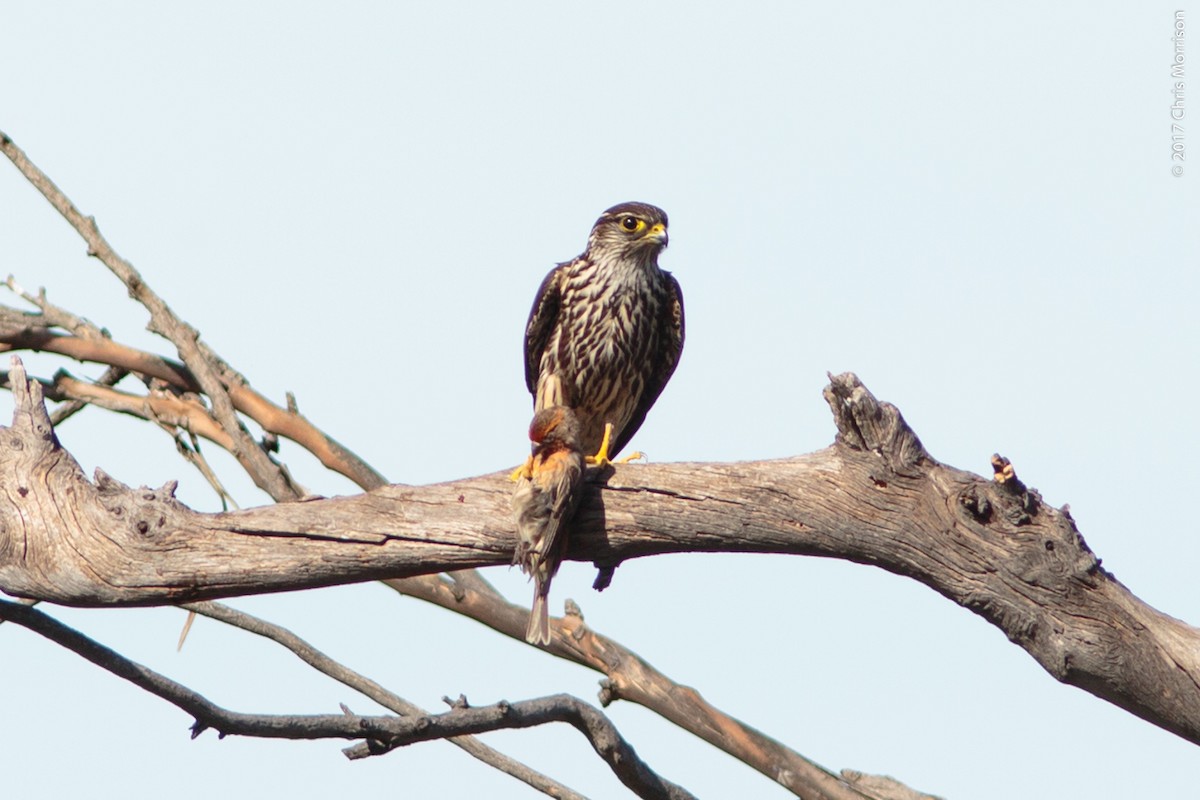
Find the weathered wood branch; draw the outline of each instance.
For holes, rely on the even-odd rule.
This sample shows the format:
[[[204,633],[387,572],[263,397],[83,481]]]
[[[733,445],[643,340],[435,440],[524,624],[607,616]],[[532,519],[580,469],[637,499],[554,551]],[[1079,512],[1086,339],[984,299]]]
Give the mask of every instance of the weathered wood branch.
[[[130,660],[35,609],[16,603],[0,601],[0,617],[39,633],[101,667],[170,702],[196,718],[191,730],[193,738],[211,728],[220,734],[283,739],[320,739],[335,738],[366,741],[343,751],[351,759],[383,754],[399,747],[441,739],[452,739],[497,730],[526,728],[553,722],[566,722],[583,734],[622,783],[646,800],[695,800],[692,794],[656,774],[641,759],[604,714],[576,698],[563,694],[512,703],[503,701],[489,706],[473,708],[460,701],[449,711],[438,715],[366,716],[354,714],[343,707],[343,714],[317,715],[286,715],[252,714],[227,710],[179,683]]]
[[[227,388],[234,380],[201,342],[199,332],[178,317],[167,304],[144,280],[132,264],[118,254],[102,234],[94,218],[85,216],[46,174],[41,171],[9,137],[0,133],[0,149],[26,178],[68,222],[87,244],[88,254],[103,263],[125,286],[130,296],[146,308],[150,315],[149,330],[165,338],[175,346],[181,359],[211,403],[213,415],[233,441],[230,451],[258,486],[275,500],[298,499],[303,493],[292,484],[288,476],[253,439],[238,418]]]
[[[587,626],[577,605],[569,600],[567,614],[551,622],[552,640],[544,651],[605,674],[599,698],[604,708],[620,699],[643,706],[736,758],[806,800],[938,800],[934,796],[918,792],[889,777],[867,775],[857,770],[843,770],[836,775],[775,739],[711,705],[696,689],[677,683],[627,647]],[[474,569],[447,575],[388,580],[384,583],[399,593],[429,602],[471,618],[524,644],[529,608],[508,602]]]
[[[57,320],[0,306],[0,352],[24,350],[53,353],[84,362],[100,363],[158,380],[180,392],[201,394],[202,388],[187,367],[176,361],[121,344],[110,339],[64,334],[54,331]],[[326,467],[342,474],[366,490],[386,483],[377,472],[341,444],[319,430],[297,411],[280,407],[256,391],[222,361],[217,361],[228,373],[224,387],[235,409],[252,419],[266,431],[292,440],[311,452]],[[226,431],[223,436],[231,441],[221,445],[232,451],[232,439]]]
[[[558,657],[588,667],[605,675],[600,696],[602,707],[620,699],[643,706],[724,751],[807,800],[854,800],[892,795],[869,795],[769,736],[712,706],[696,689],[675,682],[628,648],[587,626],[577,605],[570,602],[565,616],[551,620],[552,641],[544,650]],[[473,570],[464,574],[454,573],[440,580],[395,579],[384,582],[397,592],[430,602],[476,620],[523,643],[529,608],[508,602]],[[914,792],[913,797],[930,797]]]
[[[154,422],[173,432],[181,454],[196,465],[221,496],[233,503],[199,452],[181,441],[181,432],[202,436],[229,450],[233,442],[200,399],[199,386],[192,386],[186,368],[174,361],[121,345],[79,316],[48,302],[44,291],[32,296],[10,280],[8,286],[42,311],[36,315],[0,307],[0,348],[42,349],[100,363],[118,362],[143,368],[152,390],[142,396],[75,379],[60,369],[51,380],[39,379],[46,398],[71,403],[87,403]],[[813,800],[864,800],[868,795],[777,741],[711,706],[694,690],[676,684],[615,641],[590,630],[585,640],[577,628],[570,643],[588,644],[586,651],[568,647],[566,656],[606,673],[610,685],[601,696],[605,705],[617,696],[643,705],[739,759],[800,796]],[[506,602],[474,569],[453,572],[455,600],[448,605],[442,599],[451,595],[440,575],[425,575],[388,582],[394,587],[469,616],[523,642],[529,609]],[[547,778],[473,740],[467,749],[477,757],[556,796],[566,797],[571,792],[560,785],[546,786]],[[191,611],[218,607],[216,603],[185,605]],[[50,327],[76,332],[74,336],[57,335]],[[192,623],[190,614],[180,638],[181,645]],[[0,371],[0,384],[8,386],[8,373]],[[238,406],[239,394],[235,389],[230,395]]]
[[[825,391],[840,431],[833,447],[807,456],[755,463],[626,465],[590,489],[573,527],[568,558],[608,565],[645,555],[686,552],[787,553],[849,559],[914,578],[992,622],[1059,680],[1081,687],[1193,742],[1200,742],[1200,631],[1142,603],[1100,566],[1067,513],[1047,506],[1008,471],[992,482],[933,461],[893,406],[879,402],[851,375],[840,375]],[[509,487],[501,473],[424,487],[387,487],[351,497],[204,515],[175,502],[169,488],[132,490],[101,474],[93,484],[54,439],[38,385],[21,379],[13,368],[14,426],[0,429],[0,587],[9,594],[84,606],[171,603],[508,564],[514,540],[508,507]]]
[[[311,667],[371,699],[385,708],[402,716],[415,717],[427,716],[429,712],[331,658],[289,630],[249,614],[215,602],[204,602],[182,606],[189,612],[202,615],[271,640],[286,648]],[[568,787],[488,746],[475,736],[448,737],[447,741],[481,761],[552,797],[562,800],[587,800],[582,796]]]
[[[73,403],[84,402],[155,422],[173,431],[181,454],[196,465],[222,498],[232,501],[199,452],[181,441],[181,431],[202,436],[229,450],[233,442],[199,398],[199,386],[189,386],[187,369],[171,360],[116,343],[81,318],[48,302],[44,292],[31,296],[9,281],[10,288],[41,309],[41,314],[24,313],[0,307],[0,351],[6,346],[48,350],[102,363],[113,361],[137,366],[154,375],[149,394],[137,395],[77,380],[60,370],[52,380],[39,379],[46,398]],[[741,760],[798,795],[813,800],[864,800],[868,795],[779,742],[711,706],[695,690],[675,684],[618,643],[589,629],[587,657],[578,661],[605,672],[611,684],[601,702],[621,697],[641,704]],[[403,583],[404,591],[469,616],[523,642],[529,609],[506,602],[474,569],[453,572],[455,603],[445,604],[446,584],[437,574],[390,581],[395,588]],[[472,753],[502,770],[528,781],[534,771],[496,752]],[[43,326],[53,326],[77,332],[75,336],[62,336]],[[557,785],[548,791],[565,797],[569,791]],[[180,638],[181,646],[192,621],[190,614]],[[7,372],[0,372],[0,384],[8,386]],[[185,606],[192,612],[212,603]],[[568,657],[582,655],[577,649],[568,649]],[[230,392],[237,406],[239,392]]]
[[[366,491],[387,483],[378,473],[300,415],[289,392],[286,411],[255,392],[244,378],[200,339],[194,328],[177,318],[134,269],[111,248],[92,219],[82,217],[72,202],[0,131],[0,149],[88,243],[88,254],[101,260],[151,314],[150,329],[173,341],[185,364],[113,342],[108,332],[83,317],[50,303],[44,290],[29,294],[10,275],[5,285],[40,311],[36,314],[0,307],[0,351],[43,350],[108,365],[103,376],[89,385],[60,372],[52,380],[40,379],[47,396],[63,401],[49,418],[55,426],[89,403],[148,419],[171,432],[182,455],[196,466],[225,502],[235,506],[197,448],[196,435],[203,435],[232,453],[255,481],[279,501],[297,498],[286,467],[270,457],[245,457],[249,441],[240,419],[229,412],[229,406],[258,423],[267,433],[261,446],[270,452],[275,435],[288,437],[313,453],[327,468],[343,473]],[[840,780],[777,742],[723,714],[690,690],[679,692],[666,716],[738,757],[801,796],[815,800],[893,800],[898,797],[924,797],[891,780],[887,789],[872,788],[847,773]],[[488,763],[555,797],[577,797],[567,788],[466,736],[450,740]],[[210,602],[188,607],[275,638],[322,671],[330,667],[310,648],[280,629]],[[455,588],[475,587],[472,617],[486,622],[489,616],[526,615],[494,592],[484,594],[481,587],[491,588],[475,569],[454,571]],[[445,584],[440,575],[428,574],[403,579],[409,590],[436,591]],[[131,371],[150,388],[147,395],[121,393],[113,388]],[[335,664],[330,674],[360,687],[365,679],[348,676],[345,668]],[[620,675],[610,670],[610,686],[603,696],[614,699]],[[406,703],[378,687],[383,705]],[[633,700],[639,690],[630,683],[622,696]],[[601,573],[610,579],[616,565],[608,564]],[[664,676],[654,673],[662,686],[675,686]],[[605,639],[610,653],[623,647]],[[199,396],[214,393],[207,406]]]
[[[1005,469],[992,481],[938,463],[929,456],[893,406],[879,403],[851,374],[834,378],[825,392],[838,424],[837,442],[826,450],[792,459],[732,464],[627,465],[591,487],[573,527],[569,558],[609,565],[634,557],[680,552],[769,552],[844,558],[915,578],[995,624],[1059,680],[1085,689],[1193,742],[1200,743],[1200,631],[1144,604],[1102,568],[1067,513],[1049,507]],[[202,515],[173,500],[170,489],[132,490],[103,475],[91,484],[55,439],[36,383],[18,380],[19,361],[13,371],[15,408],[12,428],[0,428],[0,588],[11,594],[77,605],[150,605],[424,574],[510,562],[513,540],[506,483],[501,473],[425,487],[387,487],[358,496]]]
[[[526,728],[553,722],[566,722],[584,734],[596,752],[609,766],[625,786],[634,791],[639,797],[666,800],[695,800],[691,793],[657,775],[644,763],[607,717],[592,706],[570,695],[560,694],[538,699],[509,703],[504,701],[490,706],[475,708],[467,706],[464,699],[450,712],[409,722],[386,742],[379,742],[377,737],[344,750],[349,758],[361,758],[417,742],[496,730]]]
[[[156,423],[168,429],[176,428],[206,439],[226,449],[232,445],[232,440],[214,419],[196,394],[181,395],[170,392],[154,392],[144,395],[136,395],[118,390],[102,383],[79,380],[63,370],[58,370],[51,380],[38,379],[45,398],[62,402],[89,405]],[[0,386],[9,387],[8,372],[0,371]],[[54,415],[50,419],[57,426]]]

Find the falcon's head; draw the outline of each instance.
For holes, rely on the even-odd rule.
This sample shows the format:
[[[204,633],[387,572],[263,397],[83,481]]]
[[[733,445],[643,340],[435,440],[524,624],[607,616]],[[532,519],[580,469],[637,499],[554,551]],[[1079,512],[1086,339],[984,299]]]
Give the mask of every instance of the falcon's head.
[[[638,202],[629,202],[614,206],[603,213],[594,225],[589,238],[588,253],[594,257],[607,254],[644,263],[655,264],[658,255],[668,244],[668,217],[664,211],[652,205]]]

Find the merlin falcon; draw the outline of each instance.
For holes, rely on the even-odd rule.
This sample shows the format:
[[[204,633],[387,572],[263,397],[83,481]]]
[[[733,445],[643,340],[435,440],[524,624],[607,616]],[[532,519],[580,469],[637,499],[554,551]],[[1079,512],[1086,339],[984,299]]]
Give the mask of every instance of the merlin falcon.
[[[678,364],[684,343],[684,306],[679,284],[671,274],[659,268],[656,259],[668,243],[668,218],[664,211],[647,203],[629,202],[606,209],[593,226],[583,254],[556,267],[542,281],[531,310],[525,332],[525,370],[527,389],[533,394],[535,413],[554,406],[571,408],[579,421],[579,445],[590,463],[605,465],[626,446],[640,426]]]

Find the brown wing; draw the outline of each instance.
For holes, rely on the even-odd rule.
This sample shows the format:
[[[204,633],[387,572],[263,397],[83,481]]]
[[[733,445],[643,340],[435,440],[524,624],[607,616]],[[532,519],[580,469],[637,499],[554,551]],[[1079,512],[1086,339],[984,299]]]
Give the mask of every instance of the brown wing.
[[[572,517],[581,498],[583,489],[584,459],[581,452],[569,448],[552,455],[554,481],[548,488],[552,498],[552,518],[567,521]]]
[[[583,487],[584,463],[583,454],[575,450],[566,449],[551,456],[547,461],[553,460],[553,471],[554,481],[547,489],[551,496],[551,514],[547,529],[547,542],[544,550],[548,564],[550,577],[556,574],[566,548],[567,536],[564,528],[571,520],[582,496]]]
[[[615,445],[609,452],[620,453],[642,424],[649,410],[660,395],[677,366],[683,349],[685,332],[684,307],[681,289],[675,278],[669,273],[664,273],[667,281],[668,299],[659,313],[659,346],[657,352],[650,354],[650,365],[644,390],[629,421],[616,438]]]
[[[525,377],[528,390],[536,396],[542,356],[553,332],[558,316],[561,303],[561,284],[566,272],[565,268],[568,264],[560,264],[548,273],[539,287],[527,321],[525,336]]]

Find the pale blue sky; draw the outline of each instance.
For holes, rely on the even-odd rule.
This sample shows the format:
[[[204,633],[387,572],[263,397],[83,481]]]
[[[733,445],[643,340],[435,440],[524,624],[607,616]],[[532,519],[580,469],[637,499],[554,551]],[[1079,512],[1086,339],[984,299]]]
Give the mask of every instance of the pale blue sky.
[[[423,483],[499,470],[520,460],[529,413],[520,356],[523,319],[543,273],[581,250],[597,213],[620,200],[653,201],[671,214],[671,246],[661,261],[683,284],[689,337],[679,371],[633,443],[659,461],[760,459],[809,452],[830,444],[834,430],[821,394],[827,371],[855,371],[880,398],[896,403],[938,460],[982,473],[997,450],[1053,505],[1069,504],[1090,546],[1131,590],[1164,612],[1198,623],[1197,424],[1200,160],[1171,176],[1172,4],[1016,3],[992,10],[958,3],[629,3],[415,4],[211,3],[194,5],[11,2],[0,31],[0,126],[46,170],[162,295],[263,392],[278,400],[293,390],[304,413],[395,481]],[[695,555],[630,562],[603,596],[591,592],[592,568],[569,563],[555,583],[551,609],[573,596],[591,623],[731,713],[829,767],[892,773],[913,787],[952,798],[1193,796],[1200,749],[1052,678],[987,623],[914,582],[848,563],[798,558]],[[189,717],[20,628],[1,626],[0,742],[7,795],[242,797],[381,793],[459,797],[528,798],[536,794],[441,743],[349,765],[336,745],[187,738]],[[476,704],[563,692],[594,699],[597,677],[439,610],[371,585],[232,602],[291,629],[411,700],[431,708],[461,692]],[[182,655],[173,651],[183,612],[50,610],[101,641],[237,710],[317,713],[373,707],[254,638],[201,619]],[[136,345],[163,351],[120,286],[15,170],[0,164],[0,270]],[[59,436],[88,472],[98,465],[128,484],[181,480],[182,500],[213,511],[214,495],[152,427],[92,410],[62,426]],[[783,789],[639,708],[618,703],[609,713],[650,765],[704,797],[786,798]],[[598,799],[625,795],[575,731],[560,727],[487,737],[488,742]],[[282,455],[313,492],[353,491],[285,442]],[[266,502],[211,446],[210,456],[243,506]],[[529,599],[522,577],[502,569],[487,573],[511,598]],[[30,357],[31,367],[48,375],[59,363]],[[1187,157],[1200,152],[1188,115]]]

